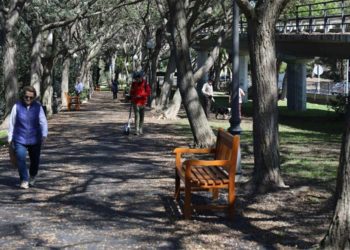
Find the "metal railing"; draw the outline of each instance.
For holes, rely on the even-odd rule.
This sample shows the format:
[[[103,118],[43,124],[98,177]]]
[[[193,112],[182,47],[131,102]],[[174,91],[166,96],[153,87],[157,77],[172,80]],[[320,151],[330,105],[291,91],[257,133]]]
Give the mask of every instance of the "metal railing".
[[[278,20],[276,24],[276,32],[285,34],[289,33],[293,33],[297,34],[302,33],[324,33],[322,34],[331,33],[350,33],[350,0],[333,0],[319,3],[299,5],[295,6],[294,11],[285,12],[280,16],[284,16]],[[240,26],[240,33],[247,33],[247,23],[243,14],[241,15]]]
[[[293,16],[292,13],[285,13],[286,18],[285,16],[284,20],[278,20],[276,27],[276,31],[280,33],[343,33],[350,32],[350,0],[335,0],[331,1],[327,1],[319,3],[307,4],[301,5],[297,5]]]

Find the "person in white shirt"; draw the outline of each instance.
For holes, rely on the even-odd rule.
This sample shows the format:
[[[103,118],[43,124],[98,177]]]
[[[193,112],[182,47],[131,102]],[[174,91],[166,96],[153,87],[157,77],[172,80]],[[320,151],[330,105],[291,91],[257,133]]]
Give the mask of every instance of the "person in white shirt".
[[[23,95],[22,100],[16,102],[11,111],[8,132],[8,141],[9,145],[14,151],[20,179],[20,188],[27,189],[29,185],[33,186],[39,168],[41,147],[48,135],[48,129],[47,120],[42,106],[39,102],[35,100],[36,96],[36,91],[34,87],[30,86],[25,86],[23,89]],[[26,164],[26,157],[28,151],[30,161],[29,174]]]
[[[208,82],[203,85],[202,89],[202,93],[204,96],[204,110],[207,118],[209,118],[210,111],[211,109],[211,104],[213,100],[214,102],[213,95],[213,81],[210,79],[209,78]]]
[[[75,90],[76,95],[79,96],[80,96],[81,92],[82,93],[84,86],[80,78],[78,77],[76,81]]]
[[[239,88],[239,116],[241,119],[241,108],[243,100],[244,95],[245,97],[245,91],[244,93],[243,89]]]

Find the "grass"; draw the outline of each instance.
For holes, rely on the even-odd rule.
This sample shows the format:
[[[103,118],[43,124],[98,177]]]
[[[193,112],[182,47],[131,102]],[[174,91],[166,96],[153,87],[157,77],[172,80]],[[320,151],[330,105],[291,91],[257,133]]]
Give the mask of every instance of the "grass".
[[[279,136],[280,144],[281,166],[282,174],[294,178],[302,179],[307,181],[326,182],[335,183],[336,173],[338,166],[338,162],[340,151],[341,137],[343,129],[344,123],[333,110],[331,110],[325,105],[307,103],[307,110],[303,112],[289,111],[285,102],[279,102]],[[243,168],[253,168],[253,145],[252,122],[252,102],[245,103],[243,109],[244,118],[241,124],[242,131],[241,135],[242,155],[242,162]],[[230,125],[228,120],[221,120],[211,119],[210,124],[213,129],[221,127],[228,128]],[[187,128],[186,134],[191,135],[187,120],[186,118],[182,122],[182,126]]]
[[[0,130],[0,145],[2,145],[6,144],[7,131],[5,130]]]
[[[344,121],[332,110],[326,105],[307,103],[307,110],[303,112],[292,111],[287,109],[287,103],[279,101],[279,130],[281,162],[281,169],[283,173],[293,177],[309,179],[315,181],[331,181],[335,179],[340,151],[341,136],[343,131]],[[246,107],[248,111],[252,112],[252,104],[248,103]]]

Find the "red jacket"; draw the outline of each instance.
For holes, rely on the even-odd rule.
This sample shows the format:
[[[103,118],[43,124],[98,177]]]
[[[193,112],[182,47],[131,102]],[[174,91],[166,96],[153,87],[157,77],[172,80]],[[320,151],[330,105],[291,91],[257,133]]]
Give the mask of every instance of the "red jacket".
[[[149,85],[145,79],[141,79],[143,80],[140,82],[133,81],[132,84],[130,92],[131,100],[131,102],[137,105],[138,106],[145,106],[147,102],[148,96],[150,96],[151,92],[151,89]]]

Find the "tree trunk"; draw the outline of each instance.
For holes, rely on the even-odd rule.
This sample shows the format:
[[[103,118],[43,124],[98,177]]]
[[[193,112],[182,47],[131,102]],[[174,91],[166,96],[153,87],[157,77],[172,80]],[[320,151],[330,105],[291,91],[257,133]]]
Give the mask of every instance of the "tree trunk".
[[[154,108],[156,107],[158,101],[157,98],[158,98],[157,93],[158,84],[157,83],[157,77],[156,75],[157,71],[157,67],[159,59],[159,54],[162,47],[163,31],[163,29],[159,28],[158,28],[156,32],[156,45],[154,49],[153,53],[151,53],[152,56],[149,71],[150,69],[150,83],[152,88],[151,99],[151,107]]]
[[[65,95],[65,92],[69,92],[69,77],[70,63],[71,59],[68,54],[64,59],[63,64],[62,72],[61,85],[61,98],[62,106],[67,107],[67,103]]]
[[[327,233],[321,243],[321,249],[331,249],[338,250],[350,249],[350,105],[348,101],[345,131],[344,132],[342,139],[341,151],[339,163],[337,178],[336,194],[335,195],[337,201],[335,210],[332,221],[329,228]]]
[[[34,87],[35,88],[37,92],[37,96],[41,96],[41,82],[43,73],[43,69],[41,61],[42,47],[42,42],[43,38],[42,37],[42,33],[35,28],[33,29],[32,30],[32,34],[34,43],[33,43],[31,55],[31,80],[30,85]]]
[[[4,95],[0,95],[5,97],[5,101],[0,100],[4,105],[3,109],[1,109],[5,111],[1,117],[4,119],[9,113],[17,98],[18,92],[18,81],[16,72],[17,66],[15,57],[17,52],[17,47],[15,38],[13,36],[13,32],[11,31],[6,34],[5,40],[3,65],[4,71],[3,70],[4,77],[4,82],[5,88],[0,88],[5,90]]]
[[[54,60],[54,43],[53,32],[45,32],[45,44],[44,48],[45,54],[44,58],[42,58],[42,66],[43,70],[42,85],[41,87],[42,91],[42,105],[46,107],[46,112],[47,116],[52,116],[53,112],[53,82],[52,75]]]
[[[177,115],[181,107],[181,100],[182,102],[181,95],[179,89],[177,89],[172,99],[168,108],[164,111],[162,116],[166,119],[176,119],[177,117]]]
[[[221,67],[223,55],[222,50],[221,52],[220,50],[218,59],[214,64],[214,90],[218,90],[218,86],[220,83],[220,79]]]
[[[164,110],[166,109],[169,102],[170,95],[173,82],[173,77],[176,67],[176,57],[175,50],[171,50],[169,61],[167,65],[167,69],[164,78],[158,105],[157,110]]]
[[[286,70],[282,83],[282,90],[280,98],[280,100],[285,100],[287,96],[287,92],[288,80],[288,74],[286,72],[288,71]]]
[[[253,70],[252,71],[253,103],[253,123],[254,145],[254,156],[255,162],[254,166],[253,179],[255,186],[259,192],[264,192],[268,189],[285,186],[280,173],[280,159],[279,148],[278,125],[278,113],[277,104],[278,98],[276,76],[276,61],[274,35],[274,21],[267,19],[258,22],[250,20],[249,24],[250,48],[250,55],[256,55],[250,57]]]
[[[175,25],[174,29],[172,32],[172,37],[173,43],[176,49],[176,61],[178,76],[178,85],[183,102],[191,128],[195,144],[200,147],[205,147],[212,146],[215,142],[216,137],[209,125],[202,106],[200,103],[198,94],[195,88],[194,77],[190,59],[189,42],[187,35],[188,34],[186,25],[187,21],[186,19],[183,0],[168,0],[170,11],[170,15]],[[177,33],[175,35],[175,28]]]
[[[2,15],[4,22],[4,44],[3,73],[4,77],[3,81],[0,81],[0,125],[6,118],[6,117],[10,112],[17,98],[18,92],[18,83],[16,71],[17,69],[16,61],[15,57],[17,52],[17,48],[15,36],[15,27],[18,21],[20,13],[22,10],[26,1],[27,0],[11,0],[8,5],[7,13],[0,13]]]
[[[90,76],[91,62],[88,60],[84,60],[81,66],[79,75],[81,79],[82,83],[83,82],[85,90],[90,88]]]

